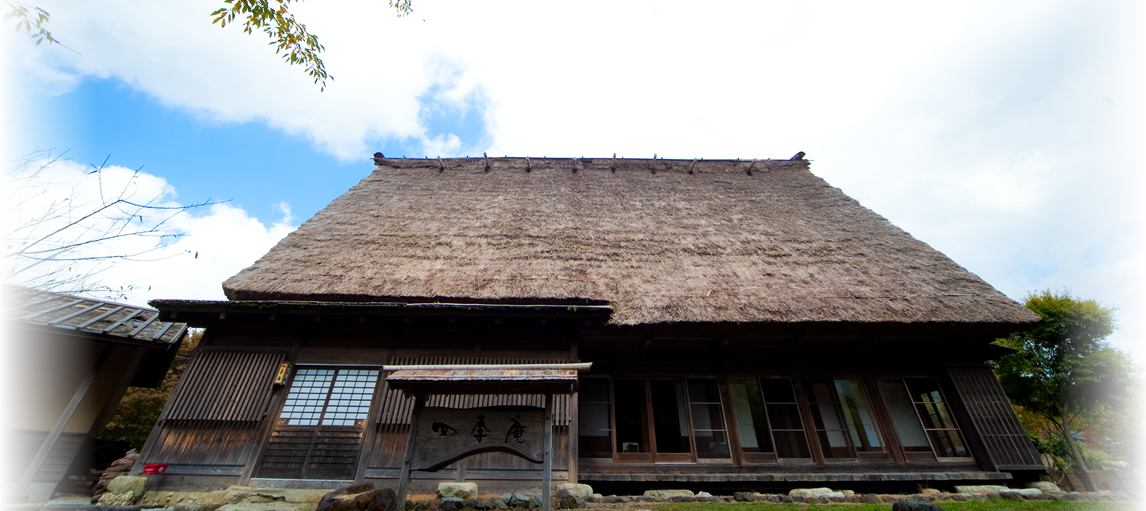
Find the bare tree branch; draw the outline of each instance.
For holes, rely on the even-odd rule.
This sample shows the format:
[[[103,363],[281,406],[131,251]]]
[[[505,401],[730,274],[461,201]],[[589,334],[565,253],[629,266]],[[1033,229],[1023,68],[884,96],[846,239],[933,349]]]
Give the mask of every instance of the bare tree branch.
[[[115,180],[105,181],[106,160],[86,175],[95,177],[97,190],[84,189],[81,182],[64,183],[54,180],[47,171],[54,165],[61,164],[62,155],[52,156],[51,151],[37,151],[7,163],[4,174],[5,247],[0,259],[7,266],[2,282],[73,294],[108,294],[122,297],[132,286],[114,288],[99,283],[99,275],[114,261],[152,261],[166,259],[180,254],[163,254],[162,250],[186,235],[171,225],[173,218],[190,210],[221,203],[210,200],[185,206],[163,203],[164,191],[140,201],[136,196],[142,167],[125,180],[122,172],[116,179],[123,180],[122,186],[107,189]],[[61,186],[70,186],[71,192],[65,197],[53,197]]]

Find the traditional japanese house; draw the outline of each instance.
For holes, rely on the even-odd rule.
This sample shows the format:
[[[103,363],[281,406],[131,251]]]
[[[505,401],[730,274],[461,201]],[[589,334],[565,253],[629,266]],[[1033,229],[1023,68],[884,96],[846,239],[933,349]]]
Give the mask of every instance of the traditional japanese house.
[[[93,442],[104,430],[129,386],[155,388],[162,382],[188,329],[185,323],[162,321],[154,309],[5,285],[5,326],[8,339],[3,357],[8,407],[3,431],[5,460],[3,478],[5,497],[35,501],[48,500],[69,471],[87,474]]]
[[[1033,326],[1039,318],[965,269],[811,174],[802,153],[790,160],[674,160],[514,158],[376,159],[376,170],[278,244],[255,264],[223,283],[229,301],[154,301],[164,318],[208,329],[142,455],[139,464],[166,463],[165,486],[321,486],[362,479],[395,486],[405,447],[412,400],[385,381],[384,365],[530,364],[592,362],[591,370],[579,373],[577,393],[556,399],[554,479],[585,482],[606,493],[672,486],[714,490],[786,488],[814,485],[865,489],[1022,481],[1044,469],[985,361],[1004,353],[992,340]],[[414,492],[443,480],[467,479],[490,491],[538,485],[538,464],[493,451],[468,458],[438,471],[415,474]],[[541,404],[540,395],[431,395],[426,406],[463,408],[499,404]]]

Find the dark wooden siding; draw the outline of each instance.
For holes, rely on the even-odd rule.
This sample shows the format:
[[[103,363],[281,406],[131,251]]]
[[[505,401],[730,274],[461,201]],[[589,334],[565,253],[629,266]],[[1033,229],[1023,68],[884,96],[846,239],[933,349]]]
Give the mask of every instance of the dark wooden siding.
[[[990,368],[986,366],[949,367],[949,373],[961,399],[982,442],[997,470],[1044,470],[1044,466],[1029,440],[1010,403]]]
[[[370,476],[397,477],[405,447],[413,401],[398,391],[389,389],[383,379],[379,422],[372,450],[368,459]],[[467,477],[498,479],[538,479],[541,466],[507,453],[493,452],[472,456],[465,460]],[[544,395],[432,395],[427,397],[426,406],[456,408],[516,405],[544,407]],[[392,360],[392,365],[435,364],[516,364],[569,362],[568,357],[530,357],[526,358],[478,357],[430,357],[400,356]],[[565,471],[568,467],[569,396],[555,396],[554,411],[554,470]]]
[[[358,427],[301,427],[279,426],[274,431],[265,448],[256,476],[262,478],[273,478],[347,480],[353,479],[359,462],[364,428]]]
[[[148,457],[148,463],[169,463],[177,466],[179,473],[204,473],[218,475],[239,475],[245,460],[246,452],[257,433],[258,422],[210,421],[172,421],[168,420],[164,425],[156,444]]]
[[[3,481],[14,483],[18,481],[48,437],[48,431],[9,430],[5,432],[6,454],[5,467],[2,473]],[[60,482],[82,446],[87,435],[76,433],[61,433],[56,442],[33,477],[32,482]]]
[[[180,387],[180,393],[173,397],[166,419],[170,420],[257,421],[261,420],[271,396],[273,379],[278,366],[286,357],[285,353],[263,352],[206,351],[198,353],[182,376],[185,381]]]

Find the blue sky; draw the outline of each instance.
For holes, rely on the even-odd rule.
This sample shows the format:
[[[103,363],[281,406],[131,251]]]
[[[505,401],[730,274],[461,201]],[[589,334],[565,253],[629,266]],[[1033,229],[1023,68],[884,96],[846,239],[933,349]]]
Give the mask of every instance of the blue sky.
[[[24,100],[20,140],[26,153],[29,147],[67,151],[66,157],[80,164],[116,165],[162,175],[177,191],[181,203],[228,200],[268,225],[283,216],[277,205],[286,201],[296,218],[308,219],[367,175],[374,168],[368,152],[358,161],[343,161],[333,155],[315,149],[302,134],[289,134],[257,121],[243,123],[214,121],[189,110],[165,107],[147,94],[113,79],[84,80],[75,88],[59,94],[38,93],[31,87],[17,87]],[[480,117],[451,107],[436,107],[429,101],[423,118],[429,133],[455,134],[467,147],[478,144],[484,135]],[[375,147],[389,156],[424,157],[409,140],[374,140]]]
[[[698,10],[694,2],[630,1],[601,6],[529,2],[480,3],[442,0],[414,1],[415,15],[398,20],[380,0],[328,0],[296,4],[297,14],[327,47],[323,58],[335,80],[321,93],[300,68],[284,65],[262,38],[211,25],[209,15],[218,0],[166,2],[44,0],[55,36],[80,54],[55,46],[34,47],[24,38],[3,30],[5,128],[10,159],[38,148],[67,149],[71,163],[60,168],[57,180],[83,179],[83,166],[107,161],[124,180],[142,166],[139,192],[184,205],[209,199],[232,201],[177,220],[186,237],[171,247],[171,259],[109,268],[104,278],[139,285],[131,300],[166,298],[221,299],[220,284],[371,171],[370,154],[379,150],[389,156],[540,155],[696,158],[784,158],[805,150],[817,175],[978,275],[1015,300],[1040,289],[1063,290],[1119,308],[1120,330],[1110,339],[1121,348],[1143,354],[1146,314],[1142,189],[1146,184],[1140,147],[1145,137],[1143,6],[1131,1],[933,2],[717,2]]]

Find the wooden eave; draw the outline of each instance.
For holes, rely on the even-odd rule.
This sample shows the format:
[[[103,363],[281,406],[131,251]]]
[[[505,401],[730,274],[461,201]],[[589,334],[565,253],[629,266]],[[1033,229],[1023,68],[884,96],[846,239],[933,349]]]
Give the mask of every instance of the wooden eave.
[[[383,370],[389,372],[386,381],[390,388],[401,390],[409,394],[421,393],[430,394],[574,394],[577,390],[578,370],[588,370],[592,363],[565,364],[461,365],[424,366],[420,365],[400,365],[384,366]]]

